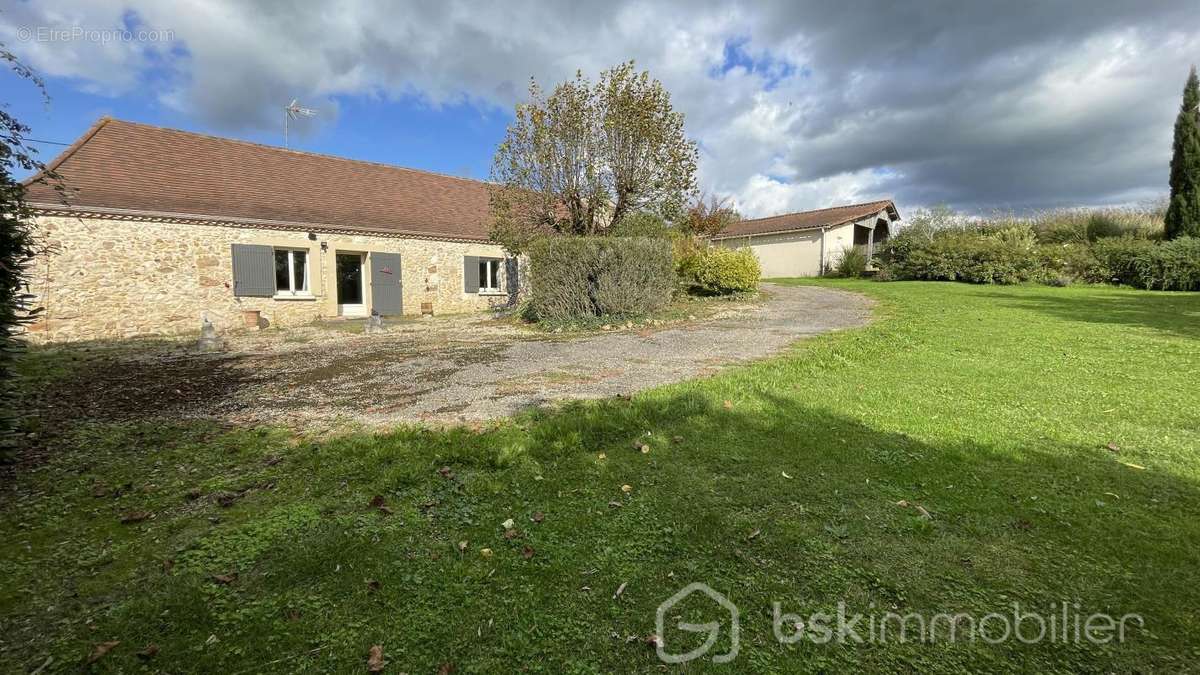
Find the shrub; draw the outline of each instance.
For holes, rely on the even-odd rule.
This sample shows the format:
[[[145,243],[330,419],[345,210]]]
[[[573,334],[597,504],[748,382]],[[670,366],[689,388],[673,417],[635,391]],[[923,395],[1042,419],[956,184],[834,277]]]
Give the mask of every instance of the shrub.
[[[868,262],[866,254],[861,248],[851,246],[843,249],[842,253],[835,266],[834,271],[837,276],[850,278],[862,276],[866,271]]]
[[[1098,283],[1116,282],[1140,287],[1140,278],[1137,268],[1137,259],[1154,246],[1154,242],[1130,237],[1102,239],[1092,244],[1091,248],[1095,261],[1094,266],[1084,272],[1084,278],[1088,281]]]
[[[639,316],[661,309],[669,302],[674,283],[671,241],[663,238],[580,237],[547,237],[535,241],[529,250],[531,286],[529,316],[540,321],[566,321],[605,316]]]
[[[1145,248],[1134,258],[1133,265],[1136,276],[1136,285],[1143,288],[1161,290],[1193,291],[1200,290],[1200,238],[1183,237]]]
[[[1036,236],[1027,225],[988,231],[977,229],[908,234],[902,233],[884,243],[880,257],[880,263],[887,279],[953,280],[985,284],[1011,284],[1048,278],[1044,255],[1036,244]]]
[[[677,268],[682,283],[690,289],[709,294],[727,294],[757,290],[761,274],[761,267],[753,252],[746,248],[734,249],[713,246],[688,251],[679,261]]]
[[[618,237],[668,237],[673,232],[662,217],[652,213],[640,211],[627,214],[614,224],[608,233],[609,236]]]

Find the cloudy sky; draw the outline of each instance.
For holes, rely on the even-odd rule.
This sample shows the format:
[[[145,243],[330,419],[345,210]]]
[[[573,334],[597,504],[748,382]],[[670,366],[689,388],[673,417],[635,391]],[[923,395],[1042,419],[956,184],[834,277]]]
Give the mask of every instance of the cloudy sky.
[[[899,2],[862,0],[764,3],[646,2],[414,2],[405,7],[380,0],[324,2],[209,0],[0,0],[0,41],[46,77],[51,103],[10,75],[0,76],[0,101],[33,127],[35,138],[70,142],[101,114],[281,145],[283,106],[294,98],[321,112],[292,143],[295,147],[485,179],[492,153],[531,76],[546,84],[632,59],[666,84],[702,149],[701,183],[709,191],[732,196],[748,217],[893,196],[903,209],[939,203],[976,211],[1140,202],[1165,193],[1171,129],[1189,64],[1200,61],[1200,10],[1190,1],[1043,0]],[[45,145],[47,158],[61,148]]]

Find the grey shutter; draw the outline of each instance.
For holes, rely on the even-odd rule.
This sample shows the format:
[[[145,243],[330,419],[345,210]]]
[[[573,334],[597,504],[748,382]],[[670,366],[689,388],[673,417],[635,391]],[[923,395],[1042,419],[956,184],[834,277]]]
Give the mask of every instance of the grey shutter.
[[[479,270],[479,262],[480,258],[475,256],[464,256],[464,290],[468,293],[478,293],[480,287]]]
[[[515,300],[519,294],[518,271],[519,266],[517,257],[510,257],[505,259],[505,282],[506,290],[511,299]]]
[[[398,315],[402,314],[402,296],[401,255],[394,253],[388,253],[370,252],[371,272],[372,309],[384,316]]]
[[[234,295],[241,297],[271,297],[276,293],[273,247],[264,245],[232,244],[232,251],[234,286]]]

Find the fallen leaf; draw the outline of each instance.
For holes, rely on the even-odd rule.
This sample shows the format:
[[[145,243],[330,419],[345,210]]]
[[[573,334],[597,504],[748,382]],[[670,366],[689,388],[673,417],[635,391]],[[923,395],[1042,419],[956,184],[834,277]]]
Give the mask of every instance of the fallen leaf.
[[[225,574],[217,574],[212,576],[212,579],[218,583],[225,585],[230,584],[237,580],[238,574],[236,571]]]
[[[460,552],[462,552],[466,550],[469,544],[467,540],[463,540],[458,543],[458,548]]]
[[[723,407],[728,410],[733,408],[733,404],[732,401],[728,400],[724,400],[723,403]]]
[[[619,598],[623,593],[627,587],[627,583],[623,582],[618,587],[613,595],[613,599]]]
[[[916,505],[915,508],[921,515],[924,518],[928,520],[932,520],[932,516],[924,507],[920,505]]]
[[[480,555],[484,558],[492,558],[493,553],[492,549],[488,548],[482,548],[480,551]]]
[[[366,581],[366,585],[369,591],[376,592],[381,589],[381,582],[376,579],[369,579]]]
[[[786,479],[792,479],[792,476],[787,473],[783,471],[781,471],[781,475]]]
[[[443,478],[450,479],[454,477],[453,471],[447,466],[443,466],[437,471]]]
[[[163,571],[168,573],[172,570],[175,563],[174,559],[170,558],[165,558],[162,563]]]
[[[757,538],[761,533],[761,529],[754,529],[747,538],[748,540],[752,540]]]
[[[622,492],[626,493],[630,493],[633,489],[632,485],[626,484],[621,487]]]
[[[101,483],[97,483],[93,488],[92,492],[92,496],[96,498],[100,498],[104,497],[108,494],[108,490],[106,486]]]
[[[369,502],[369,506],[373,508],[378,508],[384,506],[386,502],[384,497],[380,495],[374,495]]]
[[[152,512],[144,511],[128,512],[119,519],[122,524],[133,524],[142,522],[153,516]]]
[[[510,518],[505,520],[502,524],[502,528],[506,530],[512,530],[515,524],[513,519]]]
[[[503,536],[505,540],[511,540],[519,537],[520,535],[518,531],[514,529],[509,529],[505,531]]]
[[[454,672],[455,672],[456,668],[454,664],[446,662],[440,665],[438,671],[438,675],[449,675]]]
[[[201,488],[192,488],[185,494],[186,500],[193,501],[200,498],[203,494]]]
[[[672,437],[673,442],[678,443],[680,443],[684,441],[684,437],[682,436],[677,435]]]
[[[1117,444],[1113,442],[1109,442],[1106,446],[1107,449],[1115,453],[1119,452],[1120,448]]]
[[[906,500],[901,500],[897,502],[896,501],[896,505],[903,508],[907,508],[909,506],[909,502]]]
[[[623,507],[621,503],[617,501],[611,501],[607,504],[612,508],[618,508]]]
[[[598,455],[598,459],[601,460],[607,459],[606,458],[606,453],[599,453]]]
[[[654,634],[650,634],[645,640],[646,644],[651,647],[657,649],[660,643],[660,637]]]
[[[533,557],[535,553],[535,549],[527,545],[522,548],[522,555],[525,559],[529,559]]]
[[[534,513],[532,517],[532,521],[536,523],[540,523],[544,521],[544,514],[540,511]]]
[[[368,672],[377,673],[383,671],[386,664],[383,658],[383,649],[381,645],[373,645],[369,650],[367,662]]]
[[[120,644],[120,641],[109,641],[95,645],[92,650],[87,659],[87,664],[93,664],[103,657],[113,649]]]
[[[152,658],[157,655],[159,649],[157,645],[153,643],[149,643],[145,648],[135,654],[141,659],[147,660]]]
[[[386,506],[379,506],[378,509],[379,512],[384,515],[391,515],[395,512],[390,507]]]

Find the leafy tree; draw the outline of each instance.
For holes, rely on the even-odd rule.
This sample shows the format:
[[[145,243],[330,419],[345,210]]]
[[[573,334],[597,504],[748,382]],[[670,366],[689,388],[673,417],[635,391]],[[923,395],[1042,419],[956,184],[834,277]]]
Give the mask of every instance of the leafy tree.
[[[689,206],[684,216],[680,222],[680,229],[688,234],[705,237],[710,237],[718,234],[730,226],[740,221],[741,217],[736,210],[731,206],[729,198],[719,198],[714,195],[710,196],[700,194]]]
[[[643,211],[671,221],[679,216],[695,190],[697,145],[684,134],[684,116],[675,110],[663,85],[628,62],[603,72],[595,84],[578,72],[573,80],[560,84],[547,96],[535,82],[530,82],[530,101],[517,106],[516,115],[496,153],[492,169],[491,209],[493,238],[511,251],[520,252],[537,236],[554,233],[578,235],[602,235],[628,215]]]
[[[16,417],[12,408],[14,363],[24,345],[20,337],[24,326],[35,318],[38,310],[31,306],[32,295],[28,293],[27,270],[36,253],[30,222],[30,212],[24,201],[24,187],[12,176],[15,170],[42,171],[43,180],[56,177],[45,172],[42,164],[34,157],[36,150],[25,146],[24,138],[30,130],[0,105],[0,451],[15,444]],[[0,59],[19,76],[29,81],[46,96],[44,84],[40,78],[0,44]]]
[[[1200,83],[1194,65],[1190,71],[1183,93],[1183,102],[1174,127],[1173,154],[1170,167],[1170,200],[1165,219],[1165,237],[1169,239],[1185,236],[1200,237]]]

